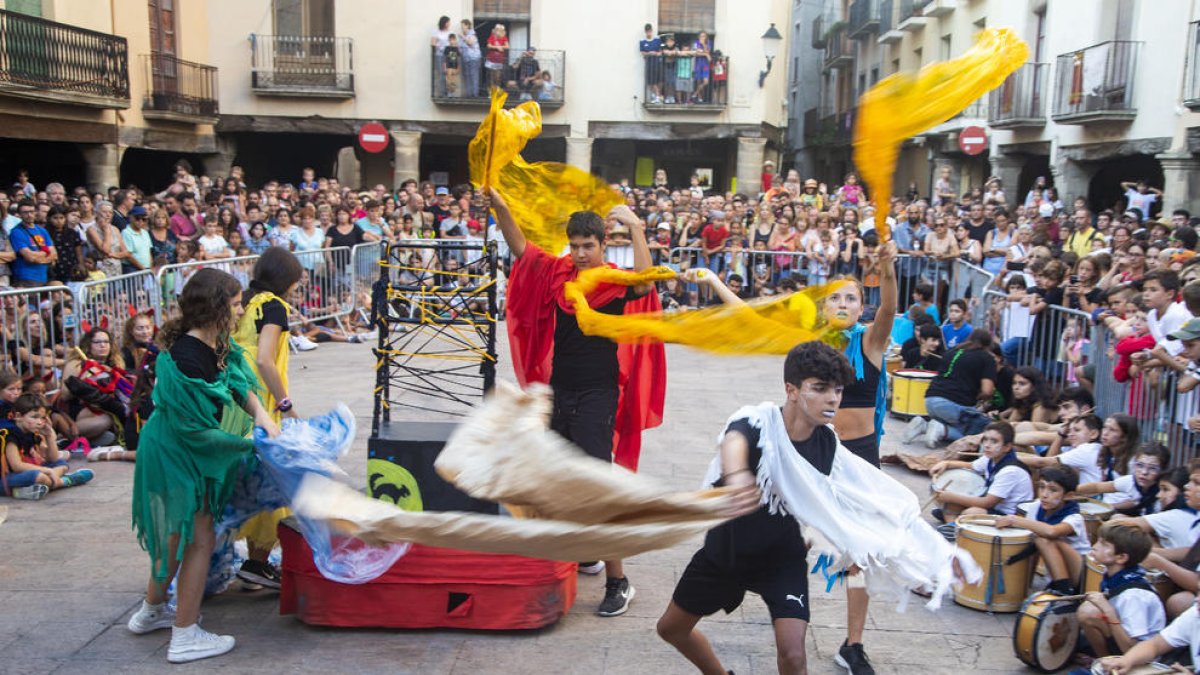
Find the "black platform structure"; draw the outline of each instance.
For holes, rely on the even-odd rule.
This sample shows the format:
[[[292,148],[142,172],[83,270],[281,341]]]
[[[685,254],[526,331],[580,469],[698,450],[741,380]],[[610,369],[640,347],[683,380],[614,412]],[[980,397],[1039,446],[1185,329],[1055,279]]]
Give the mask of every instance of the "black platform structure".
[[[431,240],[407,240],[385,247],[380,260],[380,273],[372,295],[372,322],[379,332],[372,427],[368,448],[368,488],[372,496],[411,510],[498,513],[497,504],[472,499],[441,479],[433,470],[433,462],[456,425],[452,418],[466,414],[495,383],[497,310],[496,249],[490,242]]]

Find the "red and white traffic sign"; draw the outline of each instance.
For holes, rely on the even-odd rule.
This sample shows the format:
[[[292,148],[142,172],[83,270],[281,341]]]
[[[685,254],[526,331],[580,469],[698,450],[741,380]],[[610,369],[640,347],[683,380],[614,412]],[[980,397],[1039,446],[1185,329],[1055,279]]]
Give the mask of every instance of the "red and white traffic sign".
[[[363,125],[360,129],[358,136],[359,144],[363,150],[369,153],[377,153],[382,151],[387,147],[389,140],[389,135],[386,128],[380,123],[372,122]]]
[[[988,136],[985,128],[978,126],[967,126],[960,131],[958,138],[958,144],[960,148],[965,154],[973,156],[980,154],[986,150],[988,146]]]

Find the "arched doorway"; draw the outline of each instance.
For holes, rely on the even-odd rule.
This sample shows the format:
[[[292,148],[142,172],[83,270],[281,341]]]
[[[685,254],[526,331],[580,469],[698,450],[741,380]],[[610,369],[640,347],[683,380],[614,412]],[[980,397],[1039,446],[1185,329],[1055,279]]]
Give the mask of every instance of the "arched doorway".
[[[31,183],[42,191],[48,183],[58,182],[64,185],[69,193],[73,187],[86,186],[87,164],[76,143],[20,139],[0,139],[0,184],[7,188],[16,182],[17,172],[22,169],[28,171]]]
[[[1098,163],[1098,170],[1089,183],[1088,198],[1090,207],[1095,210],[1112,209],[1118,213],[1126,207],[1123,188],[1119,185],[1123,181],[1132,181],[1145,180],[1150,186],[1162,189],[1164,177],[1160,162],[1151,155],[1143,154],[1112,158]],[[1151,208],[1151,217],[1156,217],[1161,209],[1161,203],[1156,202]]]
[[[1027,155],[1020,172],[1017,185],[1012,188],[1008,195],[1008,203],[1012,208],[1025,203],[1025,197],[1033,187],[1038,177],[1045,177],[1047,185],[1053,185],[1053,180],[1049,162],[1049,155]]]

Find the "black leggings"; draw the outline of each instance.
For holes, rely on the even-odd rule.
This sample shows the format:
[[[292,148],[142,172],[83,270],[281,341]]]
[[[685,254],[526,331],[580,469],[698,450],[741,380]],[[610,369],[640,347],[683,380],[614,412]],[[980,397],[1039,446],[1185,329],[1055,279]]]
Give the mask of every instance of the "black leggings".
[[[855,439],[841,439],[841,443],[854,454],[867,461],[878,468],[880,466],[879,449],[879,437],[873,433],[866,436]]]

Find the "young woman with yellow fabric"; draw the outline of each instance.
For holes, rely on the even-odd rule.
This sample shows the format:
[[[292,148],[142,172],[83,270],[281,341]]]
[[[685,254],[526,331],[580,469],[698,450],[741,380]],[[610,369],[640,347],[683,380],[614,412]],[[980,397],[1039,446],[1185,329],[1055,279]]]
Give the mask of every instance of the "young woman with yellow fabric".
[[[296,413],[288,394],[288,335],[288,317],[292,310],[285,300],[294,291],[302,276],[303,269],[295,255],[283,247],[270,247],[256,262],[249,288],[243,296],[245,310],[233,335],[234,341],[245,350],[246,359],[257,378],[257,393],[274,421],[279,424],[284,416],[296,417]],[[249,556],[236,575],[249,588],[279,588],[279,573],[267,558],[276,544],[278,522],[289,515],[289,509],[283,508],[255,515],[241,527],[237,537],[247,539]]]

